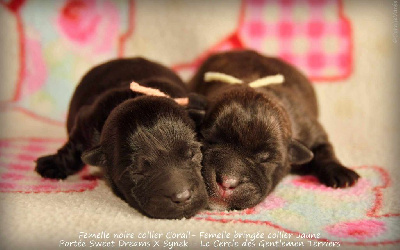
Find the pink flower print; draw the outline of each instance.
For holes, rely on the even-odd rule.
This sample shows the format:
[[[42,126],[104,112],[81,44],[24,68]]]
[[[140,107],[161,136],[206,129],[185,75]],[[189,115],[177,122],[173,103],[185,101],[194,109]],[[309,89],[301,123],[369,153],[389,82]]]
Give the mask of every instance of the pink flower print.
[[[363,240],[372,237],[376,237],[385,232],[386,228],[384,222],[375,220],[360,220],[356,221],[348,222],[343,222],[339,223],[326,227],[326,231],[330,234],[337,237],[344,238],[355,238],[359,240]]]
[[[313,176],[309,175],[311,176],[306,176],[298,177],[292,180],[292,182],[294,185],[306,188],[314,189],[323,187],[323,186],[318,180],[315,176]]]
[[[113,2],[107,1],[83,0],[67,0],[59,13],[57,20],[58,26],[62,36],[77,45],[85,48],[89,46],[96,53],[101,53],[109,51],[113,46],[117,39],[119,27],[120,19],[117,9]]]

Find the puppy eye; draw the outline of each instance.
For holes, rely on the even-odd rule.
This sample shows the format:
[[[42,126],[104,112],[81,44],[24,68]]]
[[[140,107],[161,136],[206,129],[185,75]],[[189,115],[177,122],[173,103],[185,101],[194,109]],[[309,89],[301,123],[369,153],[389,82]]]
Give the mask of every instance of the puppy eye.
[[[218,139],[214,137],[207,137],[209,138],[205,138],[204,143],[207,145],[212,145],[210,146],[214,145],[222,143],[223,142]]]
[[[128,168],[124,170],[121,174],[118,179],[118,183],[119,182],[123,184],[132,184],[136,185],[139,180],[144,176],[143,174],[138,172],[134,172],[129,166]]]
[[[143,156],[138,158],[137,163],[135,167],[138,172],[143,171],[150,168],[151,166],[150,162]]]

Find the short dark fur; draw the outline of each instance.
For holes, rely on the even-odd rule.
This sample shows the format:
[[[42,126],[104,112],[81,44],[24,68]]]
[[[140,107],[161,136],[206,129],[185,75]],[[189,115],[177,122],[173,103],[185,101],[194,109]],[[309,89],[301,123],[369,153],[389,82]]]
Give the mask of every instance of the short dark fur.
[[[203,176],[206,182],[209,195],[209,203],[212,208],[231,209],[242,209],[254,206],[263,200],[274,188],[281,179],[290,172],[314,174],[324,184],[331,187],[344,187],[353,185],[359,177],[357,173],[343,166],[336,157],[327,135],[317,119],[318,115],[316,95],[308,79],[293,67],[278,59],[265,57],[256,52],[248,51],[234,51],[213,55],[205,61],[191,81],[191,86],[193,90],[208,97],[209,105],[200,130],[204,140],[203,161]],[[243,80],[245,84],[239,85],[231,85],[218,81],[204,82],[204,74],[209,71],[224,73]],[[247,83],[263,77],[278,74],[284,75],[285,79],[284,84],[277,84],[255,89],[248,87]]]
[[[48,178],[63,179],[81,170],[85,163],[103,167],[107,178],[114,191],[139,211],[151,217],[172,219],[192,216],[207,205],[207,196],[206,189],[200,172],[202,155],[195,131],[195,125],[188,113],[192,107],[186,109],[168,98],[147,96],[132,91],[129,87],[130,82],[135,81],[142,85],[159,89],[174,98],[187,96],[186,86],[178,76],[167,68],[157,63],[140,58],[113,60],[95,67],[85,75],[78,86],[71,100],[67,123],[69,138],[65,145],[59,149],[56,154],[42,157],[37,160],[36,171],[41,175]]]

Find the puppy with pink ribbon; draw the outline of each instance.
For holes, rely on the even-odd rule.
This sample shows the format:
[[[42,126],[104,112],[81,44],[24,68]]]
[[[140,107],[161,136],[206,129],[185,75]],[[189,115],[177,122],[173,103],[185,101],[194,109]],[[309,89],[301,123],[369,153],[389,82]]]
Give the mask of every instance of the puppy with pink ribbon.
[[[81,170],[86,164],[99,167],[103,170],[105,178],[114,192],[131,206],[147,216],[155,218],[172,219],[189,218],[207,206],[207,194],[204,182],[200,172],[202,155],[197,137],[195,120],[204,113],[204,109],[194,94],[188,97],[186,85],[175,73],[160,64],[141,58],[111,60],[95,67],[86,74],[76,88],[71,100],[67,121],[68,140],[56,153],[38,158],[36,170],[43,178],[65,179]]]

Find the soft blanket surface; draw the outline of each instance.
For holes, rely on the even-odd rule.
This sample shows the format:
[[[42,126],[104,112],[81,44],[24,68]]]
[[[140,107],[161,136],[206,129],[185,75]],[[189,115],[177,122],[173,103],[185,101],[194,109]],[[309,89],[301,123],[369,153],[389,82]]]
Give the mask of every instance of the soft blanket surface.
[[[400,187],[399,180],[398,156],[400,142],[398,136],[397,97],[399,92],[397,72],[399,45],[394,23],[396,1],[363,3],[356,1],[326,0],[292,1],[258,0],[228,1],[116,1],[74,0],[56,1],[13,0],[0,2],[1,32],[1,76],[3,80],[0,93],[0,176],[1,222],[0,245],[2,249],[78,247],[79,242],[87,247],[124,248],[175,248],[188,247],[195,249],[235,247],[239,249],[272,247],[341,248],[398,248],[400,244],[400,206],[396,192]],[[312,176],[287,176],[267,199],[256,207],[240,211],[204,211],[192,219],[167,221],[150,219],[140,214],[114,195],[94,167],[89,167],[64,181],[42,179],[33,170],[37,156],[53,153],[66,141],[64,123],[69,101],[75,86],[86,71],[96,64],[115,57],[144,56],[170,66],[187,80],[205,57],[216,50],[251,48],[272,56],[278,56],[298,66],[314,83],[320,104],[321,119],[335,147],[338,156],[344,164],[356,170],[362,177],[354,187],[343,189],[334,189],[323,186]]]

